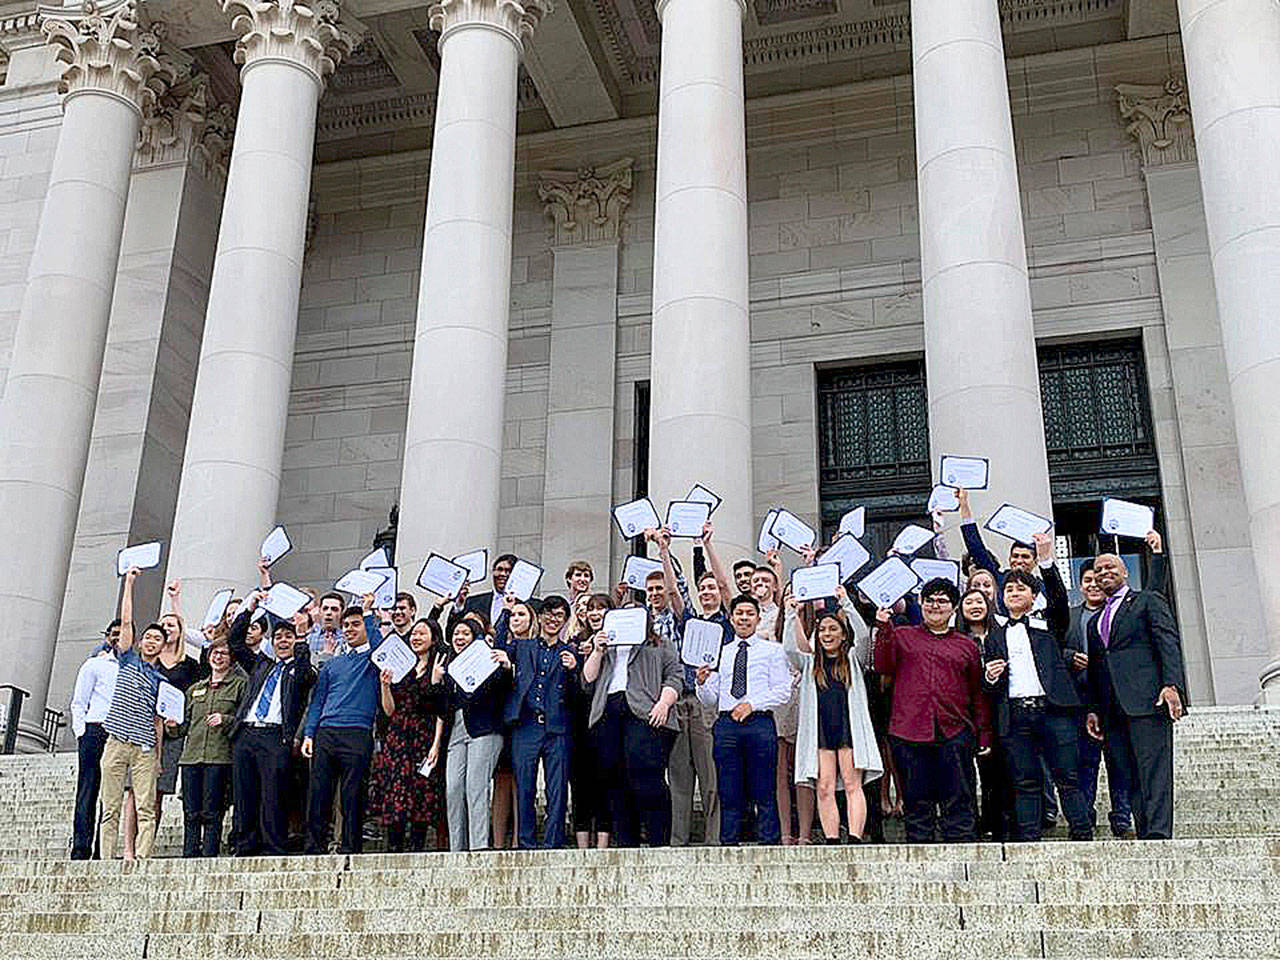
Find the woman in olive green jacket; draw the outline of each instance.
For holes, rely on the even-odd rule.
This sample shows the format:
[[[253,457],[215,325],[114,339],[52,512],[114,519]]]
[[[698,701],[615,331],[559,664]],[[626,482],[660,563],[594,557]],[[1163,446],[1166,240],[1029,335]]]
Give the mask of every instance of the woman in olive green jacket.
[[[187,689],[183,729],[187,737],[179,763],[182,776],[182,795],[184,811],[184,857],[216,857],[219,851],[223,822],[230,792],[232,751],[228,731],[247,687],[247,677],[243,670],[232,662],[228,646],[224,640],[217,640],[206,649],[212,673]]]

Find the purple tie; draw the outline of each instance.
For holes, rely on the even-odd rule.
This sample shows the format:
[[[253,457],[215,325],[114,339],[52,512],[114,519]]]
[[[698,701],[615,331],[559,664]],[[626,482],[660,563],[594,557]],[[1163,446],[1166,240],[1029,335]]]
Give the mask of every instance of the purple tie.
[[[1108,599],[1100,621],[1099,632],[1104,648],[1109,648],[1109,642],[1112,619],[1120,598],[1116,596]]]

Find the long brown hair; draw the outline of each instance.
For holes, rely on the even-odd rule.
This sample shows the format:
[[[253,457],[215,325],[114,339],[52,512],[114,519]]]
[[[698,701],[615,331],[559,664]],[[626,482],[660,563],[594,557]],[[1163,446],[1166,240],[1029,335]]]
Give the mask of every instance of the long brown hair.
[[[824,614],[817,618],[812,634],[813,658],[813,671],[815,683],[819,690],[827,689],[829,681],[826,664],[829,655],[820,643],[819,632],[823,622],[829,620],[835,622],[841,630],[842,639],[834,657],[835,661],[832,672],[834,679],[848,686],[852,679],[849,658],[853,643],[853,633],[842,612]]]

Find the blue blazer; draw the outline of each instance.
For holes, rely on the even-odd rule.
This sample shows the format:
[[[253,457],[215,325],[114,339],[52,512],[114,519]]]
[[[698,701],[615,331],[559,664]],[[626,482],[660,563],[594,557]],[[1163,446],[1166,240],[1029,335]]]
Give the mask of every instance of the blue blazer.
[[[518,724],[537,677],[537,657],[544,645],[540,638],[520,639],[512,637],[508,628],[509,612],[505,611],[498,618],[494,646],[508,654],[514,667],[514,688],[506,703],[505,721],[510,727]],[[575,683],[579,657],[571,643],[559,642],[552,647],[553,659],[544,696],[544,714],[548,733],[567,734],[571,725],[570,708],[571,684]],[[561,652],[570,652],[574,657],[575,665],[573,669],[565,668],[560,659]]]

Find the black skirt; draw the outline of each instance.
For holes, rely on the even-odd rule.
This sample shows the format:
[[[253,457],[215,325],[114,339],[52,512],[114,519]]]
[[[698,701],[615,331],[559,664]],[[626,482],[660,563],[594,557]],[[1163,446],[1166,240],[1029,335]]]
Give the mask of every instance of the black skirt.
[[[818,688],[818,748],[826,750],[835,750],[852,747],[852,738],[849,719],[848,693],[846,684],[829,675],[825,689]]]

